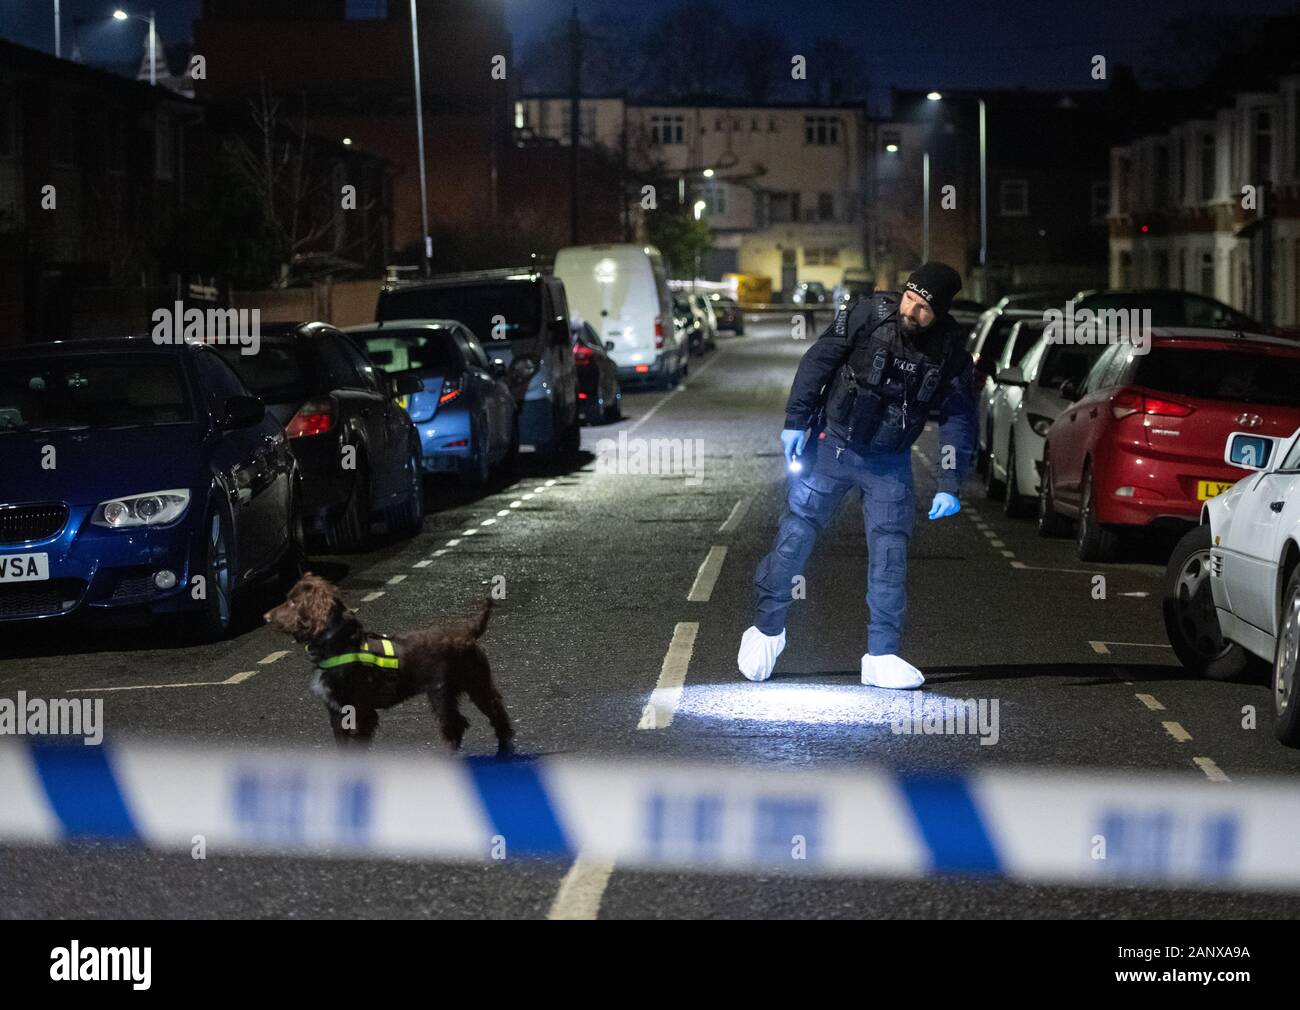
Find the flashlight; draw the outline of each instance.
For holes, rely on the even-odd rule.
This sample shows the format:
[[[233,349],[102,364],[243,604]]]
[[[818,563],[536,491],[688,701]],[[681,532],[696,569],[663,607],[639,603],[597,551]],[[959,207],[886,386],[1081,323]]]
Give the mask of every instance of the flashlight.
[[[788,465],[789,472],[797,473],[802,470],[802,465],[797,457],[792,459]]]

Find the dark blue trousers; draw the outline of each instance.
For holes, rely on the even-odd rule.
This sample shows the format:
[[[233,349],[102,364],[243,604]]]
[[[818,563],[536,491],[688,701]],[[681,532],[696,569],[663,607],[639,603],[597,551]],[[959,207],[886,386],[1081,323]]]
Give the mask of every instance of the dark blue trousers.
[[[906,583],[908,546],[915,519],[915,497],[910,450],[886,454],[860,454],[846,447],[837,457],[837,443],[829,435],[802,456],[803,470],[790,476],[787,501],[772,550],[758,565],[755,577],[755,626],[766,635],[777,635],[785,627],[787,615],[794,598],[795,578],[803,575],[818,534],[828,525],[846,492],[855,486],[861,489],[865,533],[868,550],[868,652],[873,655],[898,654],[906,616]],[[823,601],[835,587],[823,587],[818,593]]]

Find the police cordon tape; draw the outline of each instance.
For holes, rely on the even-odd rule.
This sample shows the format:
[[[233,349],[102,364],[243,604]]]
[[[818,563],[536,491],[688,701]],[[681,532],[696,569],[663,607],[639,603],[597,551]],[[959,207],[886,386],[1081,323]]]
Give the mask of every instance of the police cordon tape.
[[[328,750],[261,750],[119,741],[99,747],[20,743],[0,741],[0,842],[15,844],[95,842],[137,843],[159,850],[192,850],[201,836],[207,856],[250,854],[486,861],[513,857],[573,858],[578,852],[629,868],[672,868],[731,872],[781,869],[818,875],[908,877],[955,872],[1084,885],[1203,886],[1266,890],[1300,890],[1300,788],[1283,780],[1215,784],[1180,775],[995,769],[948,775],[900,775],[883,769],[783,770],[689,763],[641,763],[561,756],[506,761],[381,751],[357,756]]]

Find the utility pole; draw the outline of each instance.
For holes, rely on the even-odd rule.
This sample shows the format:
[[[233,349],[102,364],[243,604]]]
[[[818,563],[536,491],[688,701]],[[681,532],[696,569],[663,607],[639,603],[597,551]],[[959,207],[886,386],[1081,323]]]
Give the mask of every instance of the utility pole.
[[[432,244],[429,229],[424,134],[422,108],[422,90],[421,81],[416,0],[410,0],[410,12],[412,36],[415,109],[417,124],[418,157],[423,249],[422,261],[424,277],[429,277],[431,273]]]
[[[581,70],[581,25],[578,17],[577,4],[572,7],[570,26],[571,71],[570,122],[569,138],[570,150],[570,244],[575,245],[579,244],[579,169]]]

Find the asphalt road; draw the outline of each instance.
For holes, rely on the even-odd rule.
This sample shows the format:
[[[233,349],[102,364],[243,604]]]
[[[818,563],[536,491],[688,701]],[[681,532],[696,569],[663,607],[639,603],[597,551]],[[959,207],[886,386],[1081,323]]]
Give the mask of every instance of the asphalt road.
[[[390,631],[468,616],[499,575],[506,589],[484,641],[525,753],[700,758],[745,768],[880,765],[909,771],[1003,766],[1178,771],[1191,778],[1300,775],[1300,754],[1274,742],[1268,690],[1262,679],[1217,683],[1192,679],[1177,666],[1161,626],[1159,552],[1104,567],[1080,564],[1069,541],[1041,541],[1028,520],[1007,520],[972,478],[957,517],[928,522],[937,434],[928,430],[914,451],[919,511],[910,564],[910,625],[902,652],[928,675],[926,695],[999,700],[999,740],[987,747],[974,736],[896,736],[889,725],[911,698],[859,685],[858,661],[866,646],[866,553],[856,492],[849,495],[812,557],[806,600],[796,603],[775,677],[761,686],[748,683],[735,671],[736,644],[747,625],[753,567],[769,548],[785,495],[777,435],[790,377],[806,344],[752,322],[747,337],[725,339],[677,391],[625,395],[625,420],[585,431],[578,462],[556,471],[526,464],[520,481],[482,491],[433,484],[423,533],[362,555],[313,557],[313,569],[339,582],[369,628]],[[1296,917],[1296,897],[1190,891],[1041,887],[959,878],[916,882],[657,873],[507,860],[492,865],[152,854],[104,846],[57,849],[0,847],[0,915],[11,917],[488,917],[599,916],[603,918],[750,917]],[[255,622],[266,600],[253,601],[242,633],[221,645],[193,648],[164,630],[4,632],[0,695],[102,696],[109,735],[251,745],[270,743],[333,750],[323,707],[308,691],[309,666],[296,646]],[[626,432],[630,438],[682,438],[703,449],[695,475],[596,473],[596,443]],[[699,622],[680,703],[666,728],[638,729],[678,621]],[[377,748],[436,748],[428,707],[414,700],[382,715]],[[494,745],[484,720],[471,709],[467,753],[490,754]],[[705,558],[725,547],[711,590]],[[1259,726],[1243,729],[1243,707],[1255,707]],[[1095,598],[1095,573],[1105,575],[1105,599]]]

